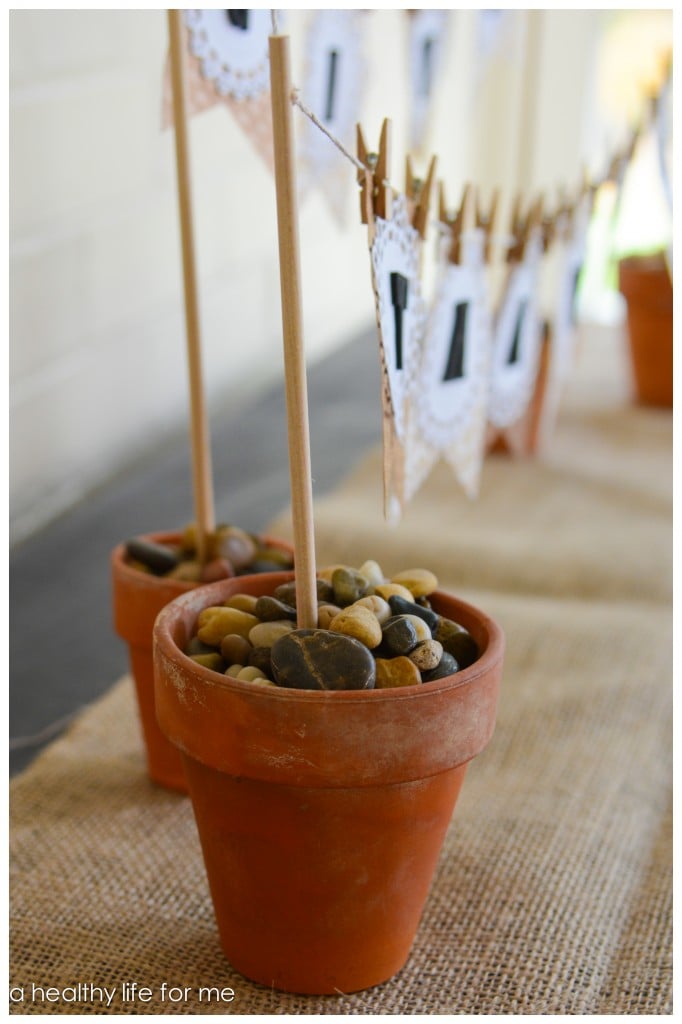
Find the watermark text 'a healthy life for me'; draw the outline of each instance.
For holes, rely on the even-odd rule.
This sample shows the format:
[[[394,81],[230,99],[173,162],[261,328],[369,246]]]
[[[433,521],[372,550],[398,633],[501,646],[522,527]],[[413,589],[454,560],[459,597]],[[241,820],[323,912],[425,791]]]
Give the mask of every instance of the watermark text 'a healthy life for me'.
[[[180,1003],[195,999],[202,1003],[232,1003],[235,998],[235,991],[230,987],[206,986],[179,986],[164,982],[154,988],[132,980],[109,986],[84,982],[60,987],[32,983],[27,986],[14,986],[10,988],[10,1003],[15,1004],[27,1003],[40,1004],[66,1003],[71,1004],[96,1004],[109,1008],[116,1001],[125,1004],[136,1003],[149,1003],[155,1000],[164,1003]]]

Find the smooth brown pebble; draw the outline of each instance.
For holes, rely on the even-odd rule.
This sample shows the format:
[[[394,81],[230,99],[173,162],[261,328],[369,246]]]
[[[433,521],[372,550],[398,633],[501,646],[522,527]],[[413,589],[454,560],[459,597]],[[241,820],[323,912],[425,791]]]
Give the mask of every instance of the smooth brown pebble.
[[[452,655],[456,660],[460,669],[466,668],[479,658],[478,646],[469,632],[464,627],[453,621],[440,616],[437,626],[433,632],[433,636],[443,645],[444,651]]]
[[[263,622],[287,620],[295,621],[297,616],[296,608],[274,597],[267,595],[258,597],[254,614]]]
[[[257,550],[256,545],[250,535],[237,526],[218,527],[216,533],[215,550],[216,556],[228,559],[237,571],[243,569],[253,561]]]
[[[252,647],[249,653],[247,661],[248,665],[257,667],[263,676],[269,678],[271,674],[271,648],[267,647]]]
[[[358,690],[374,688],[375,678],[375,660],[366,646],[353,637],[326,630],[316,629],[294,630],[283,637],[273,646],[272,655],[273,674],[277,683],[286,687],[317,690],[338,690],[343,689]]]
[[[245,664],[252,649],[251,645],[247,638],[241,635],[232,633],[225,635],[220,642],[220,651],[227,664],[232,664],[236,663]]]
[[[370,588],[368,579],[356,570],[343,567],[334,570],[331,581],[334,593],[334,602],[343,607],[352,604],[367,593]]]

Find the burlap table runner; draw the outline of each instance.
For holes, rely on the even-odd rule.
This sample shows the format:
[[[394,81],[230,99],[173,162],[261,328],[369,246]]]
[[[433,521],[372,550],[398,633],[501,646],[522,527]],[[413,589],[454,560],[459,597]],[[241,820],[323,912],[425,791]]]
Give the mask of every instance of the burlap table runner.
[[[251,984],[233,971],[220,950],[189,801],[146,782],[130,680],[122,680],[11,786],[11,979],[14,1013],[462,1014],[517,1013],[659,1014],[672,1012],[671,697],[671,423],[669,414],[630,407],[620,352],[599,338],[602,349],[582,354],[550,452],[541,460],[514,463],[496,456],[485,466],[481,498],[473,504],[461,495],[446,466],[436,469],[397,529],[386,529],[380,503],[380,453],[374,451],[336,493],[315,504],[319,563],[377,558],[387,572],[419,564],[436,569],[444,586],[488,610],[504,626],[508,643],[497,728],[490,746],[471,765],[445,844],[411,958],[396,979],[365,993],[320,998],[285,995]],[[133,981],[149,990],[148,1002],[127,987]],[[286,516],[271,528],[282,536],[289,531]],[[214,988],[213,1000],[199,999],[201,986]]]

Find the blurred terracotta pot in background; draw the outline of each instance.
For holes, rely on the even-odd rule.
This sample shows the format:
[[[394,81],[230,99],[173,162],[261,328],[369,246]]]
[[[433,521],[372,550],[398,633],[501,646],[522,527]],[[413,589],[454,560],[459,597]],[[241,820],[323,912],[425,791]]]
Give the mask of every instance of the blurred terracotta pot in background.
[[[627,307],[627,325],[636,399],[642,404],[669,407],[673,405],[673,291],[671,278],[664,252],[644,256],[632,256],[619,261],[619,289],[625,299]]]

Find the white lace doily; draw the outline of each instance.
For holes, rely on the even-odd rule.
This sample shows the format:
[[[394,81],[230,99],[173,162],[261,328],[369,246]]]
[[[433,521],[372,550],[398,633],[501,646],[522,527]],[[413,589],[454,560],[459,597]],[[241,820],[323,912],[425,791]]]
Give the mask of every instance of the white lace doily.
[[[398,195],[394,199],[391,221],[376,218],[376,229],[371,251],[372,276],[376,303],[385,386],[385,397],[390,404],[397,437],[402,440],[405,435],[405,408],[417,368],[425,321],[425,307],[421,291],[419,264],[421,237],[409,222],[405,196]],[[397,367],[396,314],[392,300],[391,277],[395,272],[407,279],[407,304],[402,313],[402,368]]]
[[[440,278],[435,300],[426,327],[420,368],[415,381],[412,400],[421,433],[429,444],[441,450],[456,443],[459,438],[467,436],[470,426],[484,417],[488,398],[492,345],[492,325],[483,258],[484,237],[481,231],[471,233],[463,239],[463,260],[461,264],[448,264]],[[448,377],[448,373],[457,307],[465,315],[461,375]]]
[[[541,325],[538,314],[537,282],[540,253],[539,239],[535,238],[528,241],[524,261],[513,267],[509,277],[494,330],[493,355],[489,408],[489,420],[495,427],[503,429],[510,426],[522,417],[528,408],[535,386],[541,342]],[[511,357],[516,338],[516,358]]]
[[[269,88],[269,57],[268,38],[272,30],[271,10],[251,9],[245,11],[207,10],[186,10],[185,22],[189,32],[189,47],[192,54],[200,59],[202,76],[212,82],[220,95],[241,99],[254,98]],[[230,14],[235,16],[231,21]]]

